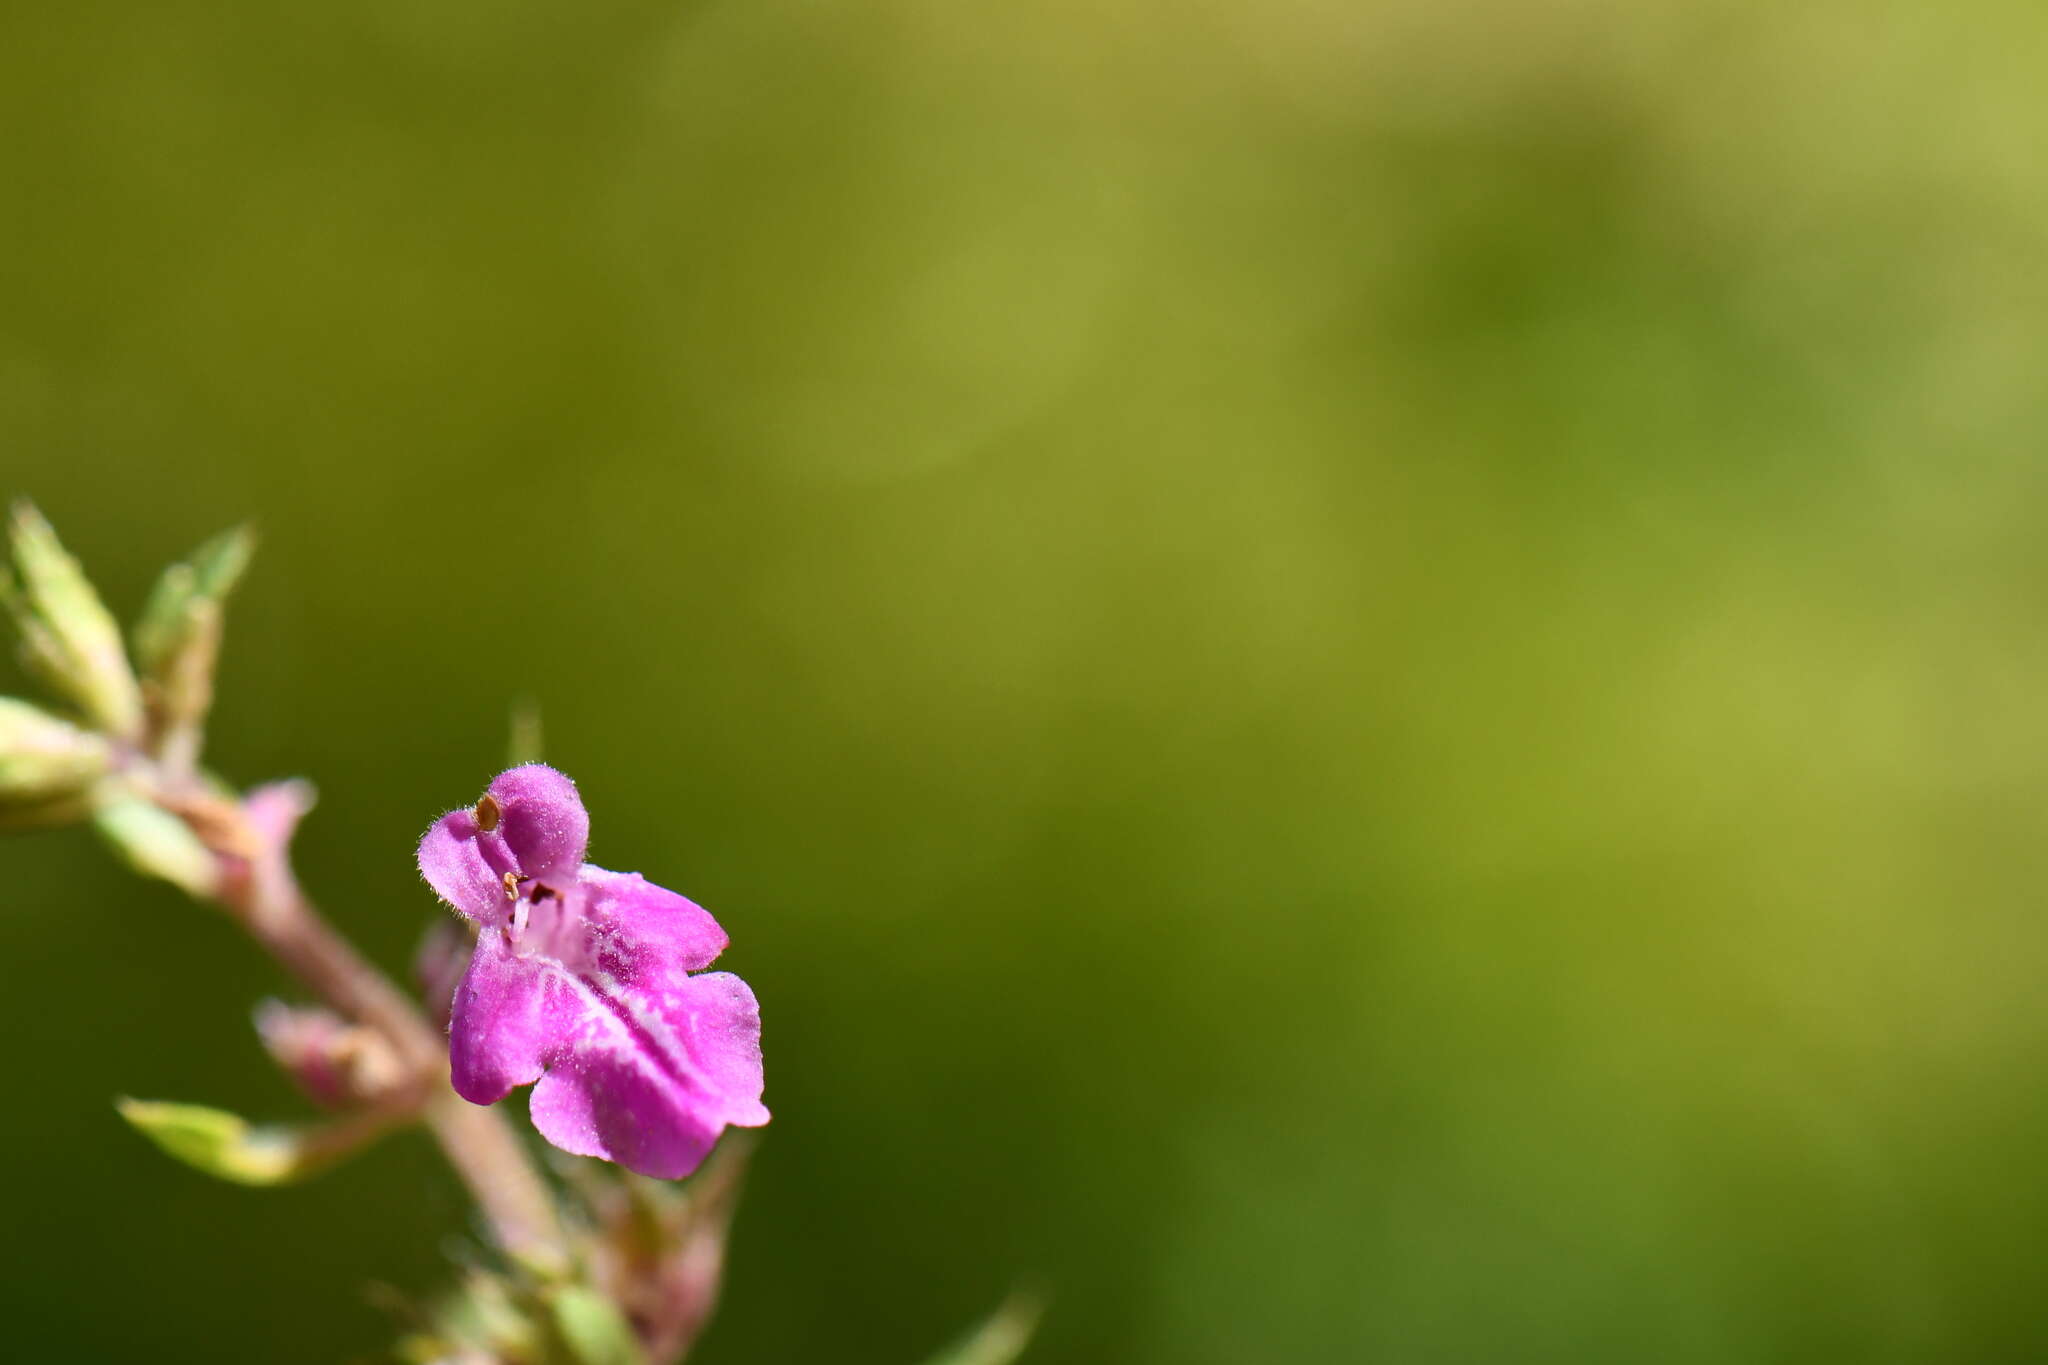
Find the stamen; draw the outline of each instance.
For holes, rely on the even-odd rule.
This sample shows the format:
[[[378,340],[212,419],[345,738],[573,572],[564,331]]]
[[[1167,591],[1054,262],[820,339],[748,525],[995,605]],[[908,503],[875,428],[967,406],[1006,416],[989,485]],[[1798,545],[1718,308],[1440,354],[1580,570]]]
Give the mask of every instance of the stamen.
[[[486,793],[479,801],[474,810],[474,819],[479,830],[485,833],[494,832],[499,826],[501,815],[500,806],[490,794]]]
[[[516,872],[508,871],[502,874],[502,882],[508,899],[516,901],[519,899],[518,884],[520,877]]]

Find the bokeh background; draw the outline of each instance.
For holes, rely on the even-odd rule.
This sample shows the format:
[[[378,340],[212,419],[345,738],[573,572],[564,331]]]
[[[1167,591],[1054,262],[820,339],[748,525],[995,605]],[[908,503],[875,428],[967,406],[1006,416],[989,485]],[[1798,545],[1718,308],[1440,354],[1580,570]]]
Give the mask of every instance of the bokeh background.
[[[2012,1361],[2048,1352],[2043,799],[2048,797],[2048,178],[2048,12],[2035,5],[1266,0],[228,3],[76,1],[10,10],[0,31],[0,486],[38,499],[125,612],[162,562],[242,518],[266,539],[233,614],[212,758],[237,780],[306,773],[324,794],[300,841],[308,885],[394,970],[437,910],[409,865],[416,834],[493,771],[514,697],[531,694],[596,813],[594,857],[684,889],[720,914],[764,1003],[772,1107],[734,1249],[729,1300],[699,1360],[910,1365],[1026,1279],[1052,1294],[1038,1363]],[[250,1036],[247,1007],[281,981],[223,922],[117,870],[85,833],[10,841],[0,924],[6,1355],[24,1360],[311,1361],[367,1357],[391,1332],[364,1286],[432,1287],[467,1215],[424,1140],[402,1139],[305,1188],[242,1192],[171,1166],[114,1119],[117,1092],[296,1113]]]

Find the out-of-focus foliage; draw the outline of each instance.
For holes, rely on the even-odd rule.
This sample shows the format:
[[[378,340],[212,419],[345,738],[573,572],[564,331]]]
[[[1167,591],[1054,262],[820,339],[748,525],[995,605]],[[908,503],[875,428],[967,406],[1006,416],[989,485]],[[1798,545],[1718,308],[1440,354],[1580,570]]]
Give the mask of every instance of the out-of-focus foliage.
[[[305,1179],[347,1157],[387,1127],[372,1113],[318,1125],[255,1127],[238,1115],[194,1104],[123,1099],[116,1106],[121,1117],[167,1154],[212,1177],[248,1186],[269,1186]]]
[[[125,620],[166,558],[243,517],[266,544],[236,595],[207,760],[236,781],[307,772],[324,794],[299,843],[307,885],[394,968],[438,911],[409,866],[419,830],[499,761],[514,697],[543,705],[549,753],[608,814],[596,860],[640,870],[711,907],[763,1002],[773,1123],[756,1157],[706,1361],[915,1361],[1025,1276],[1054,1304],[1027,1362],[1882,1361],[2024,1358],[2048,1327],[2034,1241],[2047,1216],[2043,884],[2048,878],[2048,460],[2042,459],[2048,222],[2040,7],[1622,3],[873,3],[117,5],[81,0],[0,19],[0,486],[38,499]],[[254,952],[163,884],[137,885],[76,831],[9,841],[0,1026],[15,1043],[8,1124],[8,1354],[30,1359],[291,1360],[372,1352],[391,1332],[358,1285],[434,1286],[463,1209],[424,1142],[403,1138],[303,1187],[244,1194],[155,1160],[106,1109],[115,1085],[291,1113],[236,1008],[279,985]]]

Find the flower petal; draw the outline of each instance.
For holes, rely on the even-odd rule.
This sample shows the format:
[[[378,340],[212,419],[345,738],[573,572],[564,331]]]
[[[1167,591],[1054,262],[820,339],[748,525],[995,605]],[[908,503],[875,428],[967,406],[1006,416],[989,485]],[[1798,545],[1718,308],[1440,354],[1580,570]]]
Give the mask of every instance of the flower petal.
[[[417,853],[418,869],[439,897],[462,914],[483,924],[493,924],[502,919],[509,901],[500,874],[485,860],[472,810],[457,810],[441,817],[422,838]]]
[[[651,1073],[630,1066],[608,1065],[602,1055],[578,1059],[549,1071],[533,1089],[529,1109],[536,1128],[550,1143],[571,1154],[613,1161],[643,1175],[664,1179],[680,1178],[694,1171],[712,1149],[725,1125],[676,1103],[673,1095]]]
[[[751,988],[739,976],[725,972],[705,972],[688,978],[685,990],[669,997],[663,1007],[673,1026],[684,1034],[701,1082],[722,1098],[724,1121],[730,1126],[755,1127],[767,1124],[771,1113],[760,1100],[764,1085],[759,1008]]]
[[[722,972],[686,978],[666,998],[639,1002],[624,994],[608,998],[602,1016],[592,1015],[575,1041],[553,1060],[532,1094],[531,1111],[537,1129],[553,1144],[575,1154],[612,1160],[642,1174],[675,1179],[697,1168],[726,1125],[757,1126],[769,1118],[760,1102],[761,1076],[758,1009],[751,991],[739,978]]]
[[[487,792],[498,808],[497,829],[482,836],[487,845],[497,844],[508,856],[502,870],[516,870],[520,875],[552,884],[572,880],[582,862],[588,839],[588,817],[572,779],[544,764],[528,764],[505,771],[492,781]]]
[[[476,807],[449,812],[422,837],[417,862],[424,877],[442,899],[468,917],[484,924],[503,923],[513,897],[507,893],[506,877],[560,887],[574,882],[587,843],[588,817],[572,781],[552,768],[530,763],[497,776]]]
[[[564,999],[563,983],[547,958],[521,958],[511,949],[502,930],[486,929],[479,937],[469,967],[455,993],[451,1018],[451,1081],[456,1092],[471,1103],[490,1104],[504,1097],[511,1089],[538,1080],[564,1026],[574,1026],[574,1003]],[[561,1005],[571,1006],[566,1018]]]
[[[715,960],[729,944],[726,933],[709,913],[687,898],[647,881],[639,873],[616,873],[585,864],[578,879],[587,892],[586,917],[607,971],[636,984],[658,975],[664,977],[702,969]]]

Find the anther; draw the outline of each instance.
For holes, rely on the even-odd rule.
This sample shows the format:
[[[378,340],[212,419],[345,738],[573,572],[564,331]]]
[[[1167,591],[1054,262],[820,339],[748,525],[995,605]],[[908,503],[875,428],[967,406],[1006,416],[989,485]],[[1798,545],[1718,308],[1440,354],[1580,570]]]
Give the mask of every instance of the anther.
[[[494,797],[487,793],[479,801],[474,810],[474,819],[479,830],[485,833],[494,832],[500,824],[501,810]]]
[[[502,882],[508,899],[515,901],[519,899],[518,883],[520,879],[516,872],[508,871],[502,874]]]

